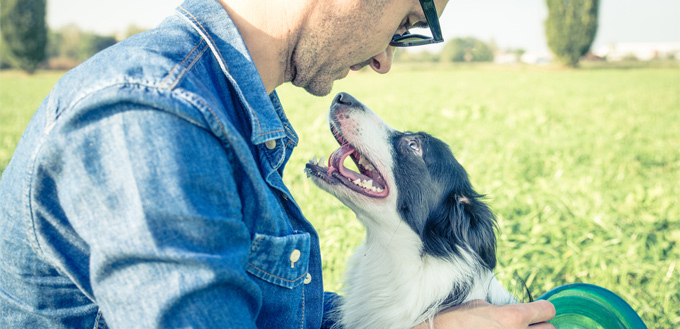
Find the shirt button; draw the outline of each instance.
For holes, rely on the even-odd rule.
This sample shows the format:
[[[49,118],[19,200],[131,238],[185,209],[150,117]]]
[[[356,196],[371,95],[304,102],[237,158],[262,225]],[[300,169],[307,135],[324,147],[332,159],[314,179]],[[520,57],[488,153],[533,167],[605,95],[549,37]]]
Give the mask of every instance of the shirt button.
[[[307,273],[307,275],[303,282],[305,284],[309,284],[312,280],[312,278],[311,274]]]
[[[269,140],[265,142],[265,146],[269,149],[271,150],[275,148],[276,146],[276,140]]]
[[[296,249],[290,254],[291,268],[294,268],[294,264],[300,259],[301,253],[299,250]]]

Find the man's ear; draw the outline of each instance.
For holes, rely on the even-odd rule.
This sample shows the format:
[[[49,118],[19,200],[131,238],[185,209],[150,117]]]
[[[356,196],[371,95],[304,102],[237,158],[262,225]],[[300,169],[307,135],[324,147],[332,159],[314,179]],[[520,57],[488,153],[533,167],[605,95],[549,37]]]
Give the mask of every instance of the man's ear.
[[[496,239],[495,234],[496,222],[495,217],[487,205],[480,201],[481,195],[457,195],[452,193],[448,196],[440,207],[432,212],[426,222],[423,231],[424,252],[440,257],[460,256],[461,250],[473,251],[485,266],[492,270],[496,265]]]

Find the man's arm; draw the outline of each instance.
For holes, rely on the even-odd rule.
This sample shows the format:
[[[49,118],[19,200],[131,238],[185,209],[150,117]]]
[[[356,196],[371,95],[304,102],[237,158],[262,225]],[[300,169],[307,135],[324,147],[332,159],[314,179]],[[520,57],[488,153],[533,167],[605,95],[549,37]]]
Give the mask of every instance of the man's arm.
[[[457,329],[466,328],[474,329],[479,328],[500,328],[513,329],[522,328],[543,329],[554,328],[550,323],[544,322],[552,319],[555,315],[555,308],[549,301],[540,300],[532,303],[497,306],[493,305],[481,300],[476,300],[458,306],[447,309],[439,313],[434,319],[434,328],[439,329],[453,328]],[[430,323],[426,322],[414,327],[414,329],[430,329]]]
[[[50,242],[55,240],[45,234],[41,241],[52,256],[63,260],[60,270],[69,274],[79,287],[93,296],[105,319],[114,328],[190,327],[195,328],[252,327],[262,301],[261,291],[245,271],[251,240],[250,234],[241,219],[241,202],[229,153],[211,133],[188,121],[157,109],[131,104],[118,104],[92,110],[55,128],[50,137],[56,139],[44,153],[47,162],[42,182],[51,180],[68,223],[58,223],[72,228],[88,250],[90,264],[72,260],[73,247]]]

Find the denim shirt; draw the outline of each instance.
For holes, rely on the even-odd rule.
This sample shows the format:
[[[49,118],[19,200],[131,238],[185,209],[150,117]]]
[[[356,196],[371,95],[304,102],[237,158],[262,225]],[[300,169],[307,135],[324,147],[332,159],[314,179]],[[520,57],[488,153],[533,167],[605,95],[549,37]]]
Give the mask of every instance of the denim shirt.
[[[214,0],[188,0],[158,27],[132,37],[105,50],[65,75],[56,85],[31,120],[0,182],[0,328],[320,328],[338,295],[323,292],[319,238],[282,181],[283,169],[299,139],[285,116],[275,92],[268,96],[240,34],[222,6]]]

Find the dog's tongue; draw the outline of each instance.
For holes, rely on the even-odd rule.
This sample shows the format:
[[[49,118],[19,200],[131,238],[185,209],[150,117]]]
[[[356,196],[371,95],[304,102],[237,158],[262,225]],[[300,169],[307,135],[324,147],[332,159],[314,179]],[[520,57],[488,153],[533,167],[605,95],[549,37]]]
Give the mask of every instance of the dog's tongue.
[[[368,180],[373,179],[361,173],[355,172],[349,169],[344,166],[344,162],[346,158],[356,151],[354,147],[348,144],[345,144],[331,154],[328,160],[328,168],[329,166],[328,175],[332,174],[336,170],[344,177],[352,181],[357,179],[364,180]]]
[[[355,152],[355,148],[348,144],[344,144],[329,156],[328,163],[328,167],[337,169],[342,172],[343,164],[344,160],[352,153]]]

